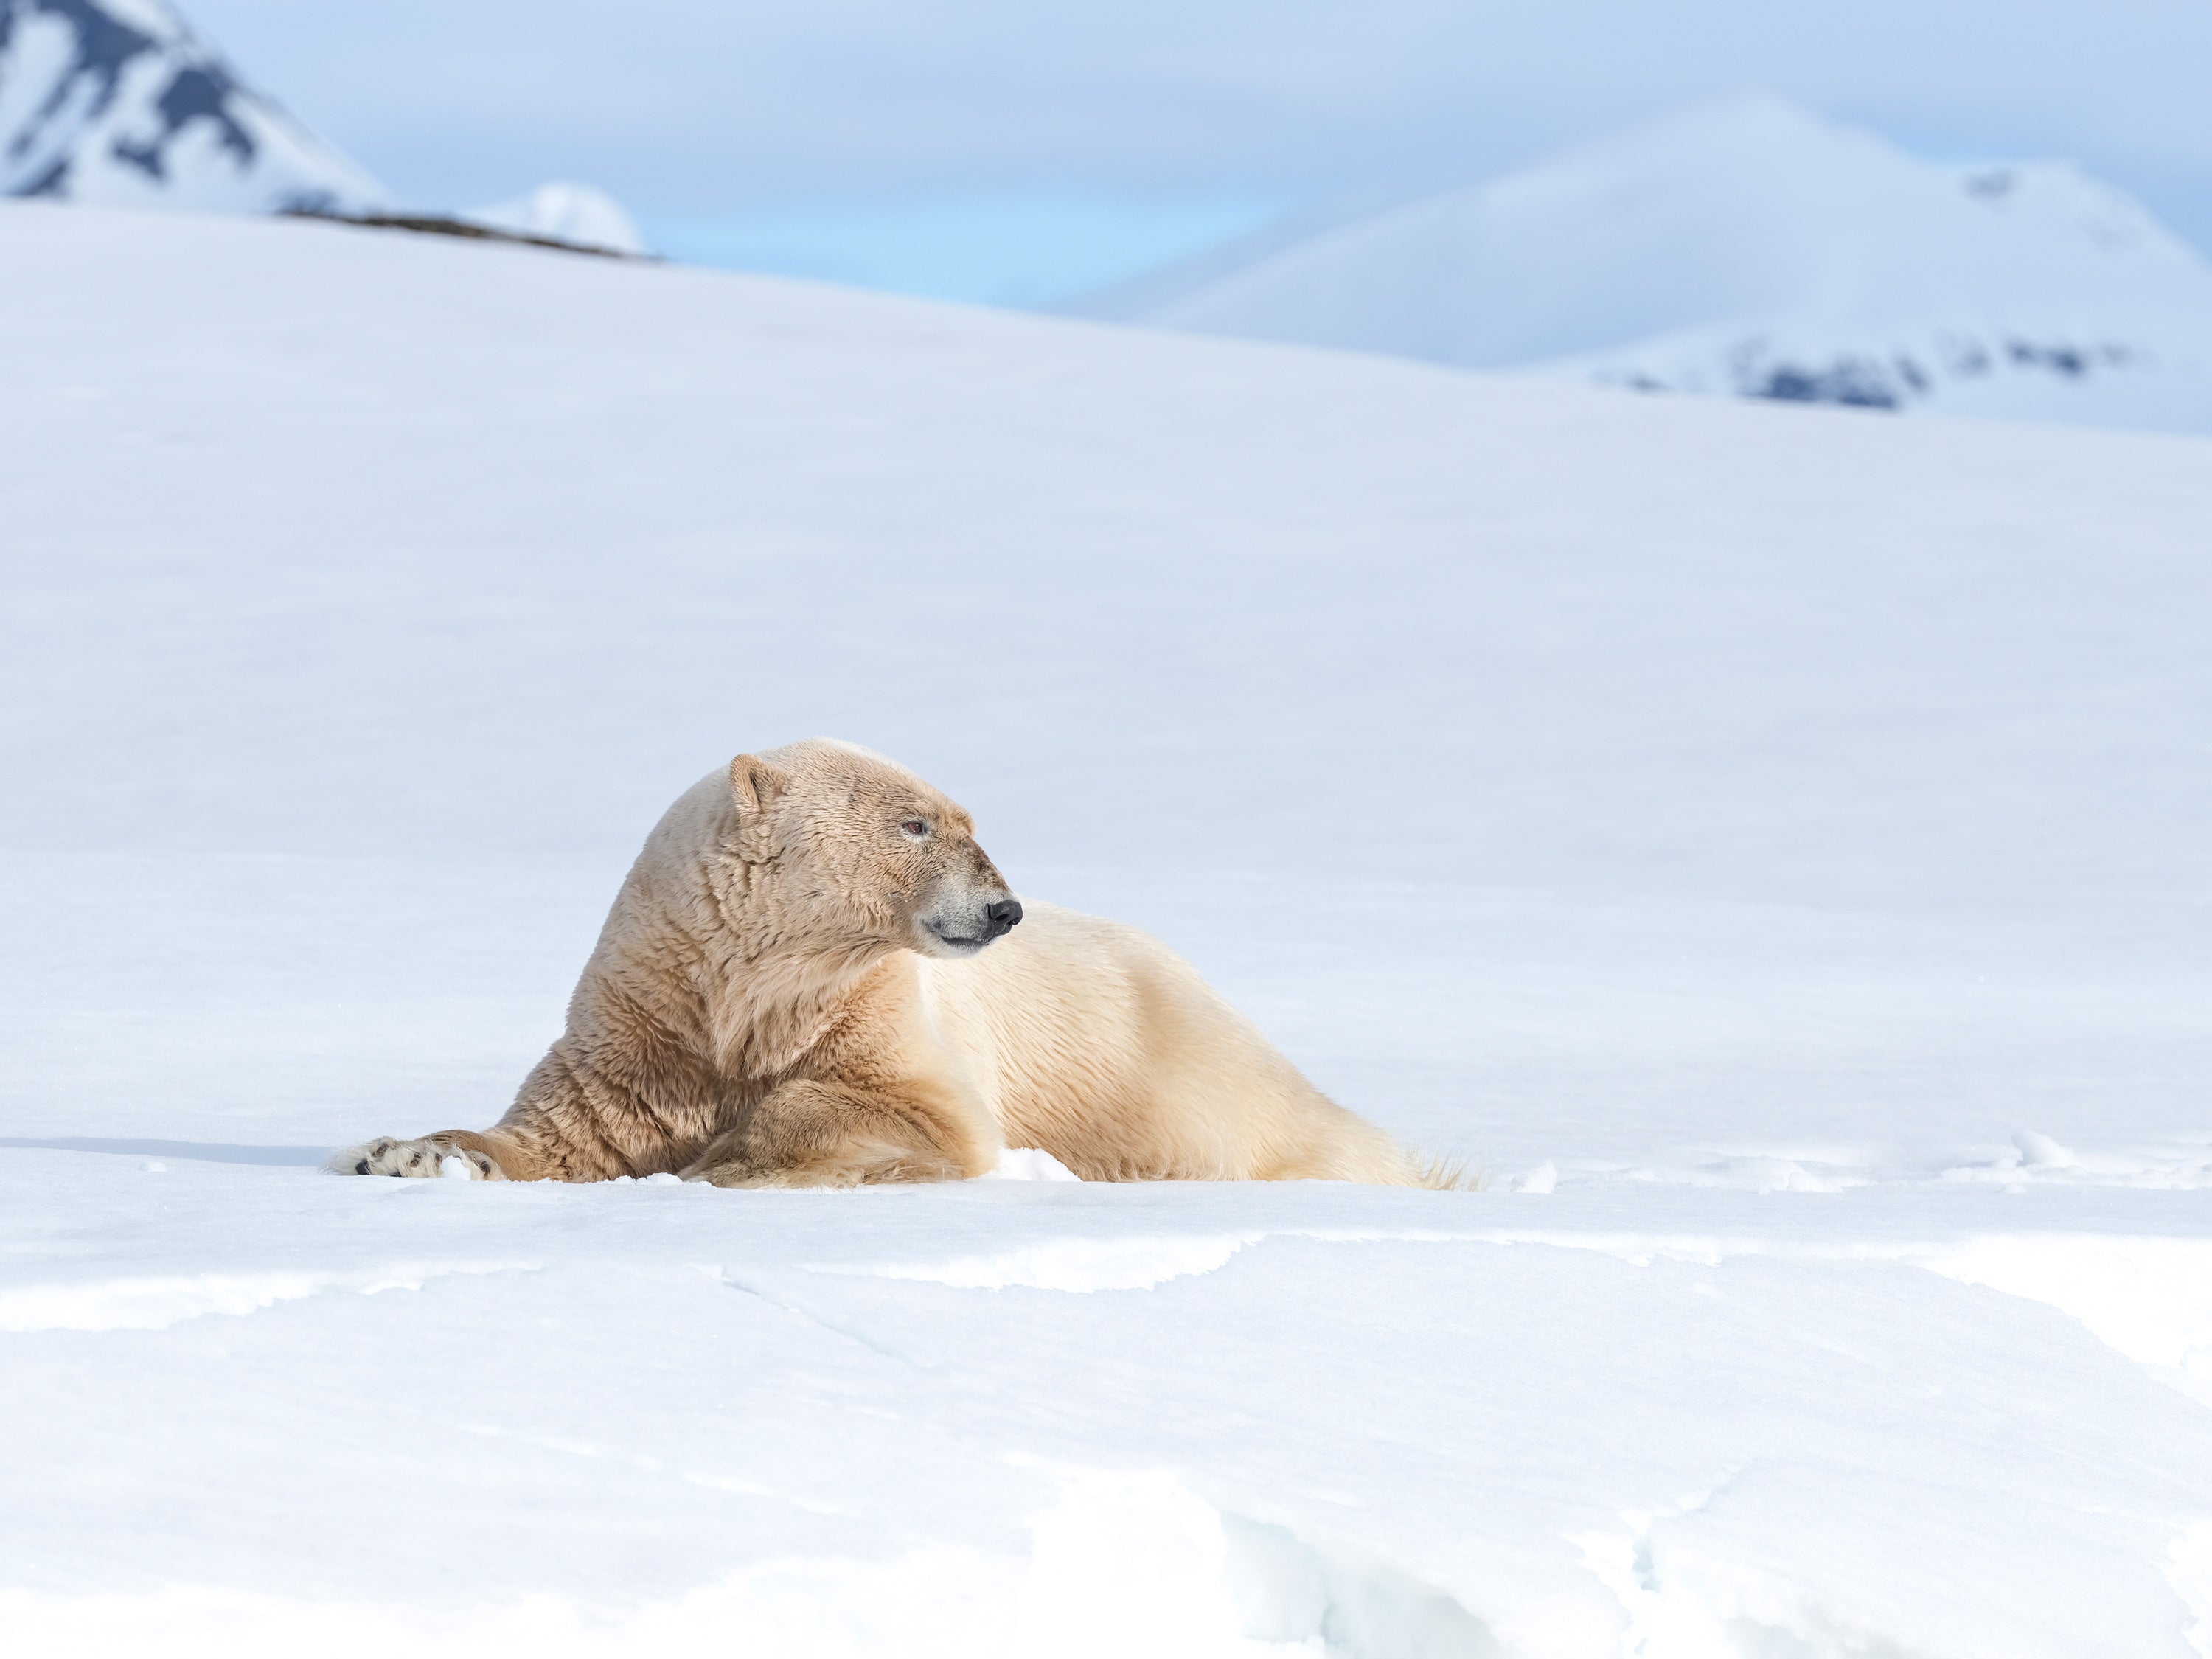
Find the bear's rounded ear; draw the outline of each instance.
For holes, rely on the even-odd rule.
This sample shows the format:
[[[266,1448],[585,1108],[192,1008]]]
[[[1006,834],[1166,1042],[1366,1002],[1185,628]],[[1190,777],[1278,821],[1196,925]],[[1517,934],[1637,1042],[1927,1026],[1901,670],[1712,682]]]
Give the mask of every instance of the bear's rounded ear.
[[[729,770],[732,795],[738,813],[740,855],[748,862],[763,862],[774,857],[775,850],[769,810],[792,782],[789,773],[754,755],[740,755],[732,762]]]

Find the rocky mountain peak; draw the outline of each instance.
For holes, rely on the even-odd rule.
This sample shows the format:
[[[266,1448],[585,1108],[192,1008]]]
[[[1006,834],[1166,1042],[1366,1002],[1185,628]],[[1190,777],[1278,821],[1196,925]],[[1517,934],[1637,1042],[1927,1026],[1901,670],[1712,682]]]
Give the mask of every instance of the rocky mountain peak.
[[[217,50],[162,0],[0,0],[0,195],[100,204],[255,211],[357,210],[384,204],[388,193],[366,172],[244,82]]]

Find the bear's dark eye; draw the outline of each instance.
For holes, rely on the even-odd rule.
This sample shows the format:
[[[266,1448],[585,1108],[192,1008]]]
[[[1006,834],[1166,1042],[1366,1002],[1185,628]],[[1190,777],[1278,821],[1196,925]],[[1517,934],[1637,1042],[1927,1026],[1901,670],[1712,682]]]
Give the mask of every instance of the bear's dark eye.
[[[902,831],[910,838],[920,839],[926,837],[930,832],[930,827],[926,821],[917,818],[910,818],[904,821],[901,826]]]

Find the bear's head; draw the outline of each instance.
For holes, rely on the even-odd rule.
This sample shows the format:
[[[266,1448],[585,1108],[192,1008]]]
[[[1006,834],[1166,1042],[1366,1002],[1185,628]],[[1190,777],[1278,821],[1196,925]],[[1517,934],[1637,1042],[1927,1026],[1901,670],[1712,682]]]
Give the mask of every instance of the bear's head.
[[[824,933],[908,949],[938,958],[970,957],[1020,922],[1023,908],[973,835],[973,821],[964,810],[905,769],[866,749],[831,739],[814,738],[732,761],[729,775],[738,817],[738,853],[749,863],[771,866],[780,910],[801,913]]]

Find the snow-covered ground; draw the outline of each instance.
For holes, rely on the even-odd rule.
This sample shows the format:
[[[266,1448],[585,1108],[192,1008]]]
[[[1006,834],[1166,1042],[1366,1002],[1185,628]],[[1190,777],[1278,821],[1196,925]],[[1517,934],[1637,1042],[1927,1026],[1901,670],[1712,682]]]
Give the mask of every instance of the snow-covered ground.
[[[1423,360],[1638,388],[2201,432],[2212,430],[2212,265],[2128,197],[2064,163],[1937,167],[1907,156],[1877,137],[1765,95],[1746,95],[1679,111],[1504,178],[1291,226],[1093,300],[1091,314],[1214,333],[1402,355]]]
[[[11,1654],[76,1654],[126,1639],[179,1653],[1323,1654],[1395,1659],[2212,1654],[2212,441],[1660,398],[321,225],[135,215],[0,205],[0,1628]],[[1332,1092],[1419,1146],[1486,1165],[1484,1194],[1015,1182],[830,1194],[335,1180],[312,1164],[343,1139],[491,1121],[547,1037],[622,868],[665,802],[732,751],[818,731],[882,748],[961,799],[1016,889],[1143,923],[1193,957]]]

